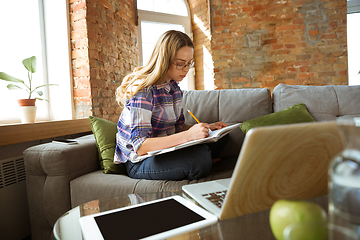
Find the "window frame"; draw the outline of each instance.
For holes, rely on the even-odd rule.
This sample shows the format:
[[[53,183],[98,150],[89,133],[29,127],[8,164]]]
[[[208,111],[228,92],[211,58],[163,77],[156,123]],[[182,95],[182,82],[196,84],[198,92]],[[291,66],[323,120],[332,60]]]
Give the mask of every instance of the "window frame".
[[[349,36],[350,34],[348,32],[347,41],[348,61],[347,66],[348,66],[347,70],[348,76],[348,85],[352,86],[353,85],[359,85],[359,81],[355,82],[354,81],[353,75],[351,75],[355,72],[349,70],[355,70],[351,67],[353,67],[353,64],[350,65],[350,60],[354,60],[354,56],[356,56],[356,53],[352,52],[350,54],[349,50],[349,46],[351,48],[352,46],[349,42]],[[360,0],[348,0],[347,3],[347,15],[352,14],[360,14]],[[349,24],[347,27],[347,31],[349,31]],[[359,75],[360,73],[360,72],[358,73]],[[356,71],[357,73],[357,68]]]
[[[138,9],[138,39],[139,45],[138,43],[139,53],[139,64],[143,66],[142,43],[141,26],[141,22],[144,21],[160,23],[164,23],[182,25],[184,26],[185,32],[193,41],[193,37],[191,21],[190,9],[187,1],[183,0],[188,12],[188,16],[183,16],[164,13],[144,10]],[[195,89],[195,67],[192,67],[187,75],[189,81],[185,85],[187,86],[187,90],[191,90]]]
[[[73,83],[71,57],[70,24],[69,1],[57,0],[48,1],[44,0],[39,0],[39,5],[42,1],[44,28],[44,49],[43,53],[46,67],[43,68],[46,70],[47,83],[52,84],[57,84],[60,86],[47,87],[47,96],[49,100],[49,120],[64,120],[75,119],[75,113],[73,91]]]
[[[36,64],[41,64],[41,70],[38,68],[42,75],[42,80],[40,84],[57,84],[60,86],[47,86],[40,89],[45,94],[41,97],[49,100],[49,102],[41,101],[37,101],[37,105],[41,105],[46,112],[41,114],[38,111],[36,121],[37,122],[59,120],[67,120],[74,119],[75,115],[73,95],[73,87],[71,60],[70,24],[69,7],[69,0],[55,0],[51,1],[41,0],[37,0],[38,4],[40,40],[40,50],[41,62],[39,60]],[[17,117],[5,118],[0,121],[0,125],[7,124],[15,124],[20,123],[20,115]]]
[[[191,39],[193,39],[191,25],[191,20],[189,16],[183,16],[168,14],[158,12],[154,12],[143,10],[138,10],[139,23],[138,28],[139,49],[139,58],[140,64],[143,64],[142,47],[141,25],[141,21],[145,21],[161,23],[175,24],[182,25],[185,27],[185,32],[189,35]]]

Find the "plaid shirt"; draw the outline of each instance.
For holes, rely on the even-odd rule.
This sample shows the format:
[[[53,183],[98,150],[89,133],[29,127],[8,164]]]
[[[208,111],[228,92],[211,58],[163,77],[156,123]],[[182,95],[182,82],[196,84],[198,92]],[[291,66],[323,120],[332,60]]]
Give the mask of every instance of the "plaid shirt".
[[[115,163],[124,163],[128,161],[136,162],[140,161],[136,152],[141,145],[147,138],[167,136],[173,134],[181,129],[184,124],[184,118],[182,106],[181,106],[183,94],[177,83],[173,80],[172,81],[159,85],[153,85],[141,90],[129,100],[127,99],[117,125],[118,132],[116,136],[117,145],[116,146],[114,160]]]

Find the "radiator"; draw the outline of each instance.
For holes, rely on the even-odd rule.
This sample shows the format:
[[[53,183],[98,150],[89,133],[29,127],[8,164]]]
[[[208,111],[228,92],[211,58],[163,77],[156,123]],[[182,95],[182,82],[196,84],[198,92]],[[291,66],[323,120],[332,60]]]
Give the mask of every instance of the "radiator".
[[[26,181],[26,175],[23,156],[22,156],[0,160],[0,239],[14,240],[18,239],[20,240],[30,235],[30,226],[29,213],[27,201]]]
[[[22,156],[18,157],[4,160],[1,160],[0,171],[0,188],[3,188],[19,182],[27,180],[26,179],[25,168],[24,164],[24,160]]]

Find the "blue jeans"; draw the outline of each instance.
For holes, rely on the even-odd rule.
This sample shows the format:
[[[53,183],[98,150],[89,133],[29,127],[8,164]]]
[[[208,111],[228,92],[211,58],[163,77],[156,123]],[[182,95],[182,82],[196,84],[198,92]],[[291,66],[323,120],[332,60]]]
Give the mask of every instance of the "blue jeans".
[[[132,178],[138,179],[159,180],[181,180],[185,179],[192,180],[207,176],[209,173],[212,166],[212,159],[216,157],[219,154],[226,144],[228,140],[228,136],[225,136],[217,142],[208,144],[200,144],[163,154],[153,156],[137,163],[133,163],[129,161],[125,163],[128,175]]]

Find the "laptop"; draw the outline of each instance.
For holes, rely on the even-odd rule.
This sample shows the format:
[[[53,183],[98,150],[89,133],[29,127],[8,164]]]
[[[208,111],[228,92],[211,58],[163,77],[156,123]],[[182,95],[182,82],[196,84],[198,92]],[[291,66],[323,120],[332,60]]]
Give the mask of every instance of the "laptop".
[[[203,207],[214,214],[221,220],[270,209],[274,202],[279,199],[293,199],[306,200],[327,194],[328,178],[328,166],[333,157],[344,149],[345,145],[335,121],[331,122],[317,122],[252,128],[246,135],[231,178],[182,186],[183,191]]]

